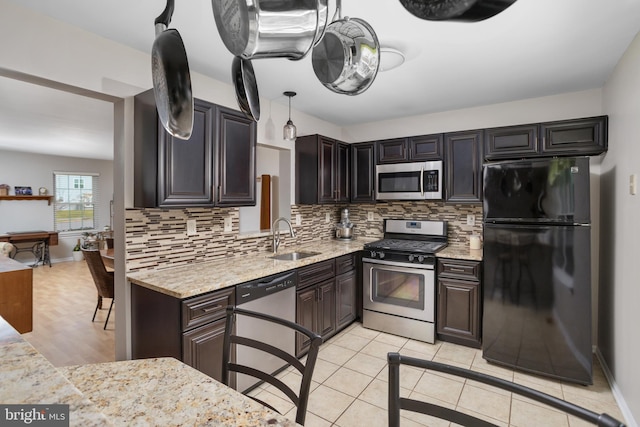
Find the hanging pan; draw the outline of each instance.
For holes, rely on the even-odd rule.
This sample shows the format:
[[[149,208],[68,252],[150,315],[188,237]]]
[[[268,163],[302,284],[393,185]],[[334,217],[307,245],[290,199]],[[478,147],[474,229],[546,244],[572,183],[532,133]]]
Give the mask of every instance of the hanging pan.
[[[372,27],[362,19],[345,17],[341,19],[341,0],[337,0],[336,13],[332,21],[327,27],[323,37],[313,49],[312,56],[312,66],[317,77],[324,86],[337,93],[351,95],[356,95],[365,91],[373,82],[378,72],[380,60],[380,48],[377,36]]]
[[[442,20],[469,21],[469,22],[480,21],[496,15],[504,10],[517,0],[400,0],[400,3],[412,14],[421,19],[437,21]]]
[[[294,60],[302,59],[321,38],[328,20],[327,0],[212,0],[212,8],[218,31],[225,46],[235,56],[240,56],[246,59],[271,58],[288,58]]]
[[[154,92],[158,114],[161,122],[166,131],[173,136],[182,139],[189,139],[192,133],[194,112],[193,99],[187,56],[182,39],[177,30],[167,28],[171,20],[174,9],[174,0],[167,0],[166,9],[155,19],[155,30],[156,36],[152,49],[152,72]]]
[[[260,116],[260,110],[258,89],[254,71],[251,61],[247,59],[236,56],[233,60],[232,65],[232,77],[235,89],[238,105],[241,110],[249,118],[258,121]]]

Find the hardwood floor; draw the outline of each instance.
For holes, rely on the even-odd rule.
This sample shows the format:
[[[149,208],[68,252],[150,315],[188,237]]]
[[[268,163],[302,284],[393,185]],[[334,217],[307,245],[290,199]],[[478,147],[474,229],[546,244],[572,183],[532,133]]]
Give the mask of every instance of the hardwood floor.
[[[52,267],[42,266],[33,269],[33,331],[21,336],[31,344],[55,366],[64,366],[115,361],[115,318],[113,310],[105,331],[103,327],[111,300],[105,298],[102,310],[98,310],[95,321],[91,321],[97,298],[97,292],[92,278],[85,261],[76,261],[55,263]]]

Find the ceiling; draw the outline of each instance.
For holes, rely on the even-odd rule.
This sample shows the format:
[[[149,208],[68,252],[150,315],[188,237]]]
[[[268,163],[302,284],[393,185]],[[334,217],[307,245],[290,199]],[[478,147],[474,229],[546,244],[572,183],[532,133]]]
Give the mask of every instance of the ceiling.
[[[506,10],[492,18],[477,23],[437,22],[418,19],[405,10],[398,0],[342,0],[342,15],[364,19],[373,27],[382,46],[397,49],[405,53],[405,63],[396,69],[380,72],[369,89],[356,97],[333,93],[320,84],[313,71],[310,55],[298,61],[277,58],[253,60],[261,98],[286,105],[287,99],[281,94],[289,89],[299,93],[292,101],[292,108],[342,127],[383,120],[602,87],[640,27],[640,0],[609,0],[604,7],[602,0],[518,0]],[[148,53],[154,40],[153,21],[165,6],[164,0],[113,0],[106,2],[79,0],[11,0],[17,4]],[[112,118],[101,121],[95,117],[97,107],[87,105],[75,95],[78,103],[67,100],[69,117],[61,117],[66,109],[44,108],[45,103],[61,104],[52,93],[30,93],[29,97],[40,99],[39,103],[15,102],[25,97],[21,90],[39,91],[47,88],[27,88],[27,83],[17,83],[13,89],[10,79],[0,78],[0,88],[4,98],[7,92],[12,106],[8,108],[4,99],[0,111],[0,128],[2,132],[25,125],[37,134],[31,135],[23,130],[22,140],[35,144],[44,128],[49,136],[58,133],[99,140],[106,122],[112,127]],[[184,41],[191,70],[231,83],[230,71],[232,58],[219,37],[209,0],[177,1],[171,27],[178,29]],[[6,144],[7,136],[0,134],[0,148]],[[80,118],[81,125],[70,123],[70,117]],[[335,8],[335,1],[329,1],[331,17]],[[94,101],[103,106],[109,103]],[[24,114],[24,119],[13,119]]]

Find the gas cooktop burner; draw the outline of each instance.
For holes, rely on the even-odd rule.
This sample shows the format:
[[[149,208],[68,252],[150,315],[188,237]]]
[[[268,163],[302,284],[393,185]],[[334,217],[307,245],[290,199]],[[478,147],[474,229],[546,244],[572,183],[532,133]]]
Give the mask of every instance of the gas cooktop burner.
[[[442,242],[432,242],[415,240],[401,239],[383,239],[378,241],[372,242],[365,245],[365,249],[388,250],[422,253],[429,254],[437,252],[447,246],[447,244]]]

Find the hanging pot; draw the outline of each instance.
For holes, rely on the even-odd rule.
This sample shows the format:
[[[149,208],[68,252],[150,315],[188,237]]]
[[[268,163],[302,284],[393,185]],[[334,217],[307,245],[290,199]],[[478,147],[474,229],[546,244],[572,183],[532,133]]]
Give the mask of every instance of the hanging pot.
[[[166,131],[173,136],[182,139],[189,139],[192,133],[194,113],[193,99],[189,69],[186,53],[182,39],[177,30],[173,29],[167,29],[172,17],[174,8],[174,0],[167,0],[166,9],[155,19],[155,28],[156,36],[152,49],[152,72],[154,92],[158,114],[161,122]]]
[[[236,56],[232,63],[232,76],[239,108],[244,112],[247,117],[258,122],[260,115],[260,110],[258,89],[254,71],[251,61],[240,57]]]
[[[400,3],[412,14],[421,19],[438,21],[439,20],[446,20],[467,21],[471,22],[483,20],[496,15],[504,10],[517,0],[400,0]]]
[[[296,60],[304,57],[323,35],[328,19],[327,0],[212,0],[212,7],[218,31],[226,47],[232,54],[246,59],[282,57]]]
[[[312,56],[312,65],[317,78],[327,88],[337,93],[351,95],[356,95],[365,91],[373,82],[378,72],[380,60],[380,46],[374,30],[368,23],[361,19],[345,17],[341,19],[341,0],[337,1],[336,17],[327,27],[323,37],[313,49]]]

